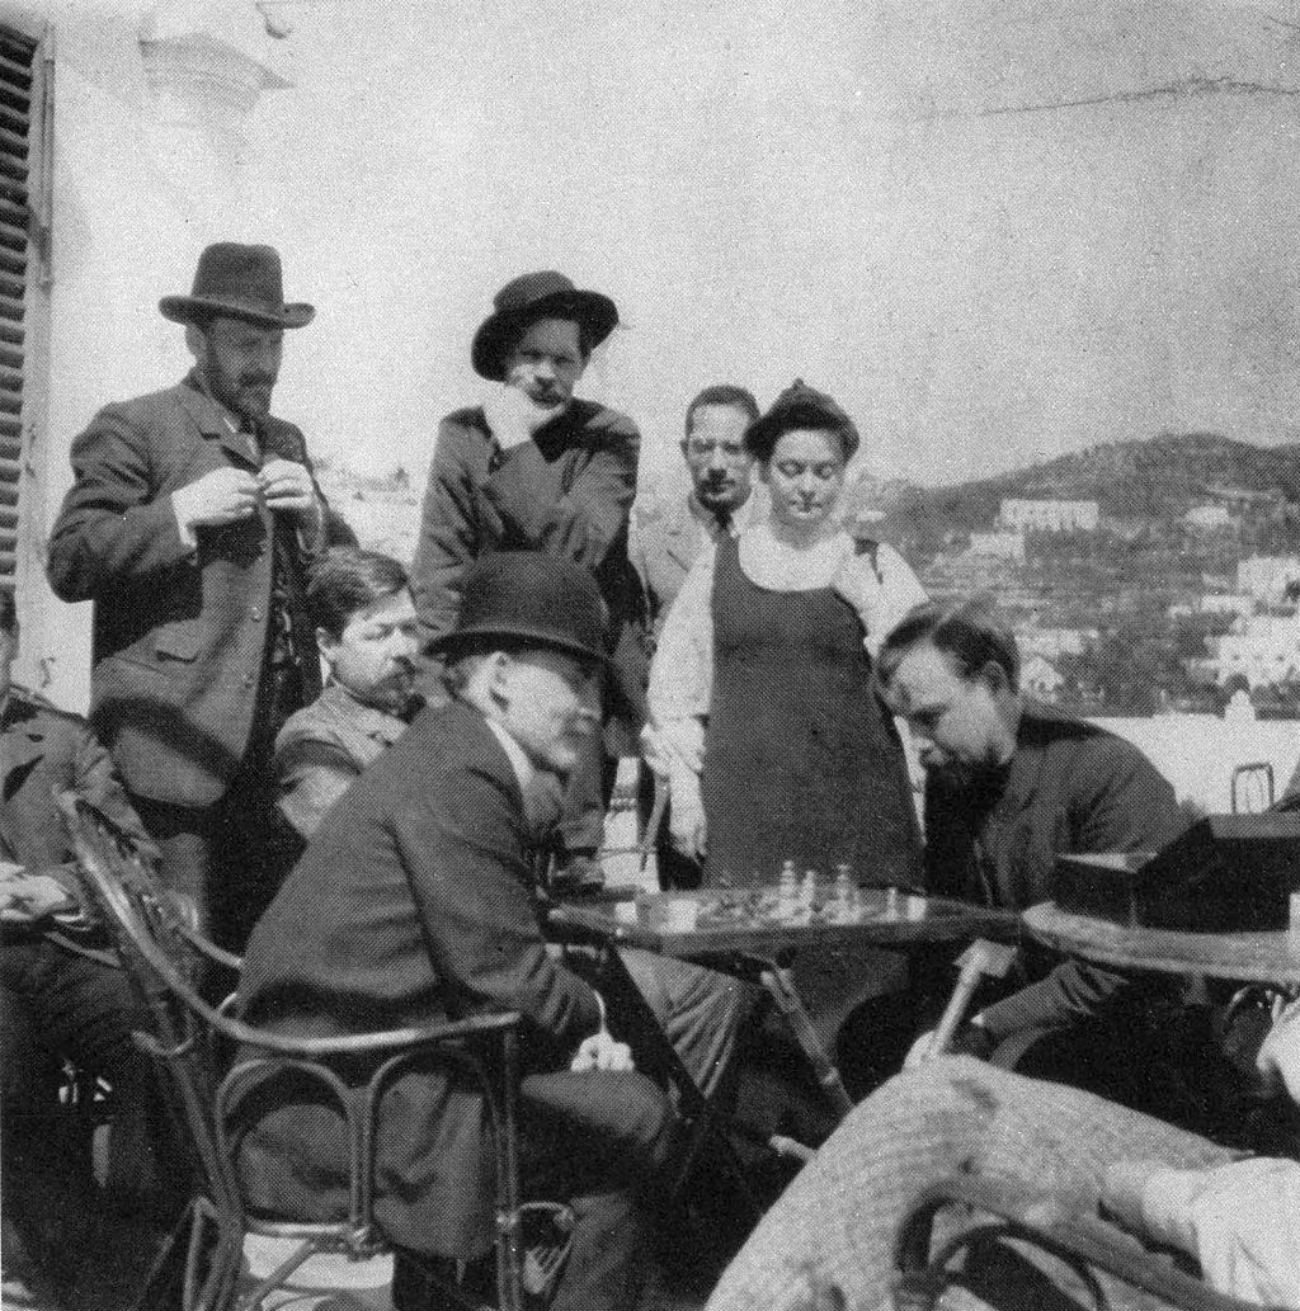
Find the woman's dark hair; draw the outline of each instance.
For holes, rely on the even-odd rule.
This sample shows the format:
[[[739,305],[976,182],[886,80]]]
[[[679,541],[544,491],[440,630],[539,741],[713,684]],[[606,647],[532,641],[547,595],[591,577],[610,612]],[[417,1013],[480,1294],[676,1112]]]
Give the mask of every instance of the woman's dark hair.
[[[798,379],[779,395],[767,413],[750,424],[744,438],[746,449],[762,464],[768,463],[781,436],[795,430],[828,431],[838,439],[845,462],[851,459],[859,447],[860,437],[854,424],[845,411],[828,395],[811,388]]]
[[[307,603],[314,624],[338,640],[353,614],[369,605],[398,593],[408,586],[408,575],[402,563],[387,555],[354,547],[338,547],[329,549],[310,572],[307,588]]]
[[[918,645],[928,643],[950,658],[960,676],[969,679],[975,677],[992,661],[1003,670],[1012,691],[1018,688],[1020,658],[1014,634],[991,602],[983,598],[955,602],[926,602],[914,607],[884,639],[877,661],[877,677],[882,687],[887,687],[904,656]]]

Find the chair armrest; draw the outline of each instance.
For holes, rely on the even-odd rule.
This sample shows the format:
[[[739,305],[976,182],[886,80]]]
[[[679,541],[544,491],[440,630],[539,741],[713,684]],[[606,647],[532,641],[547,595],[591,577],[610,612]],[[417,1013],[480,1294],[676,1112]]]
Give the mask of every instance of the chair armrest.
[[[426,1044],[478,1038],[518,1028],[522,1016],[512,1011],[425,1026],[358,1034],[351,1034],[328,1037],[297,1037],[272,1032],[249,1025],[240,1020],[219,1016],[217,1026],[224,1036],[244,1045],[286,1056],[312,1059],[321,1057],[378,1054]]]
[[[901,1225],[895,1243],[896,1296],[899,1306],[923,1305],[942,1290],[944,1263],[963,1245],[958,1238],[932,1257],[930,1242],[934,1218],[948,1204],[962,1205],[999,1219],[1004,1236],[1033,1244],[1063,1259],[1084,1263],[1187,1311],[1261,1311],[1260,1305],[1217,1292],[1199,1279],[1175,1267],[1168,1258],[1145,1250],[1136,1237],[1092,1214],[1064,1209],[1061,1197],[969,1175],[951,1176],[928,1187],[919,1195]]]

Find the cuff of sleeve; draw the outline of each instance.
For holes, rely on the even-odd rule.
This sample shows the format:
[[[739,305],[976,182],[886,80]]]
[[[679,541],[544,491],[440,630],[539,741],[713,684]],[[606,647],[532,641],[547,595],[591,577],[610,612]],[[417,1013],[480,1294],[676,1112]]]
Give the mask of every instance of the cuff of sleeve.
[[[171,508],[180,541],[188,553],[193,553],[197,548],[197,538],[193,530],[182,519],[173,493],[170,499]]]

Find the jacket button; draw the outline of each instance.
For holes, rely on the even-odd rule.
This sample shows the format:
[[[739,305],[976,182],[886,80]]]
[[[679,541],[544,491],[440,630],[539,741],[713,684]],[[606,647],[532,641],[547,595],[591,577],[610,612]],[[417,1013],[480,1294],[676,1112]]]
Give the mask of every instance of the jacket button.
[[[243,679],[243,685],[247,688],[253,687],[256,680],[253,674],[246,674]]]
[[[249,615],[250,619],[257,621],[261,619],[262,615],[260,608],[256,607],[250,608]]]

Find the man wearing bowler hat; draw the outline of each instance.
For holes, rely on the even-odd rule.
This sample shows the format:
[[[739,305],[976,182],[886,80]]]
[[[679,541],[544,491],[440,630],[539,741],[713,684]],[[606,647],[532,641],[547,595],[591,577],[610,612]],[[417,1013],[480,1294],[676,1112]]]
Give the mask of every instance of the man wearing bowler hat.
[[[303,568],[324,545],[327,512],[299,429],[269,414],[280,366],[284,331],[309,324],[313,307],[284,301],[280,257],[272,247],[222,242],[202,251],[190,296],[170,295],[159,302],[163,316],[182,325],[196,365],[178,386],[103,408],[72,446],[73,481],[50,539],[48,571],[53,588],[65,601],[94,601],[91,721],[111,752],[137,811],[162,850],[164,878],[198,898],[210,930],[237,946],[271,893],[276,872],[265,838],[272,816],[270,762],[276,733],[287,717],[320,693],[319,659],[304,599]]]
[[[496,384],[481,407],[461,409],[442,420],[435,447],[412,574],[413,589],[426,645],[445,637],[456,621],[465,569],[480,556],[499,550],[539,550],[577,564],[592,572],[611,617],[612,664],[605,686],[606,749],[611,760],[621,749],[633,754],[643,713],[646,665],[644,604],[640,583],[627,557],[629,513],[636,487],[639,433],[628,417],[572,395],[592,352],[618,325],[617,308],[606,295],[576,288],[563,274],[548,271],[521,275],[495,296],[494,309],[475,334],[470,357],[478,375]],[[599,881],[593,858],[602,838],[605,796],[612,781],[599,738],[589,741],[565,796],[559,826],[562,877],[575,884]]]
[[[450,701],[427,709],[330,809],[250,939],[240,985],[240,1014],[252,1023],[290,1034],[342,1035],[514,1010],[522,1016],[521,1161],[526,1195],[570,1201],[577,1219],[573,1248],[552,1311],[610,1311],[638,1306],[654,1190],[671,1158],[675,1120],[664,1094],[632,1065],[629,1049],[609,1035],[599,994],[547,951],[531,884],[529,798],[537,775],[568,772],[599,727],[596,688],[605,657],[603,601],[589,571],[540,553],[498,553],[468,569],[457,622],[436,642]],[[388,1092],[378,1140],[376,1217],[391,1242],[424,1258],[474,1262],[491,1251],[492,1165],[479,1095],[452,1086],[436,1067],[401,1074]],[[266,1110],[243,1140],[241,1171],[255,1205],[271,1214],[328,1216],[347,1201],[347,1138],[333,1109],[288,1090],[261,1099]],[[400,1311],[425,1306],[412,1263],[400,1258],[393,1298]],[[371,1072],[352,1063],[341,1075],[362,1082]]]

